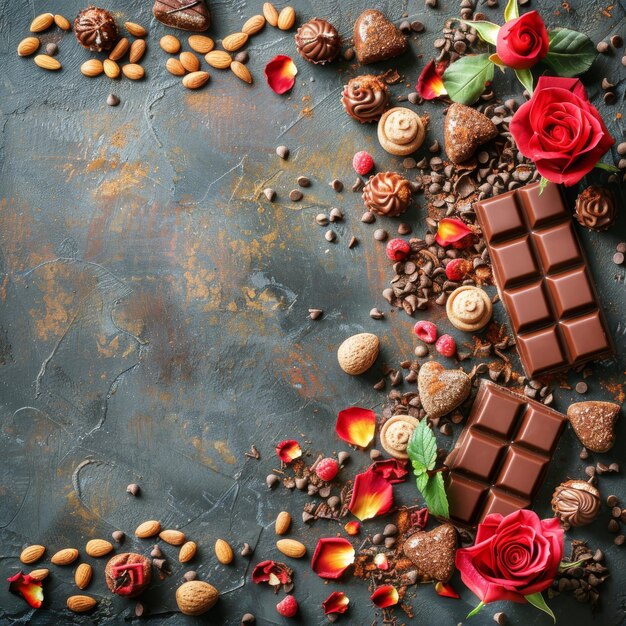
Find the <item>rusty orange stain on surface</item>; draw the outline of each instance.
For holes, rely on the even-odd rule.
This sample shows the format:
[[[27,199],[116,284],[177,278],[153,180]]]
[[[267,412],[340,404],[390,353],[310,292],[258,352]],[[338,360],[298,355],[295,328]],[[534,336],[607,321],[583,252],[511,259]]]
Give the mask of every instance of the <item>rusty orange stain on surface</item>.
[[[282,349],[277,347],[274,351],[273,356],[273,361],[276,367],[276,371],[290,386],[296,390],[299,395],[306,398],[312,398],[325,394],[324,387],[320,380],[320,375],[319,368],[315,362],[313,357],[298,343],[294,343],[286,354]]]
[[[213,442],[213,446],[220,456],[223,461],[228,464],[233,465],[238,461],[231,451],[229,447],[227,442],[223,440],[217,440]]]
[[[153,439],[153,420],[152,416],[144,414],[135,414],[128,420],[128,430],[135,434],[137,445],[144,447],[151,448]]]

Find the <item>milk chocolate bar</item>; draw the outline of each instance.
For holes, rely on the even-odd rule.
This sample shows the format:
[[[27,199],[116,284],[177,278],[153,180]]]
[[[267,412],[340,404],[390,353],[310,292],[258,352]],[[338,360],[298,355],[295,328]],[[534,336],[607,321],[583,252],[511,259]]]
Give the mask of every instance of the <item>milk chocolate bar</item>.
[[[574,231],[572,218],[561,194],[559,186],[549,183],[541,194],[538,182],[477,203],[475,207],[491,257],[494,275],[500,295],[511,322],[523,368],[529,377],[566,370],[589,361],[613,357],[614,349],[583,250]]]
[[[465,526],[475,526],[491,513],[507,514],[530,506],[544,479],[566,421],[564,415],[538,402],[527,398],[489,381],[482,380],[466,425],[455,446],[444,463],[449,469],[446,485],[451,520]]]

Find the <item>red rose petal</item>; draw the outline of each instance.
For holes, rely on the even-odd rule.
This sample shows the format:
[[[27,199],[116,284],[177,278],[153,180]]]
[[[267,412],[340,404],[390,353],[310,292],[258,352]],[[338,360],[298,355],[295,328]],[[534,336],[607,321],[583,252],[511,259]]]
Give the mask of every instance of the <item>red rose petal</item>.
[[[314,572],[318,574],[321,578],[330,579],[338,579],[348,567],[355,562],[355,552],[354,548],[347,539],[334,537],[320,538],[312,558],[311,565]]]
[[[356,476],[354,481],[352,497],[348,509],[361,521],[372,518],[385,513],[390,509],[393,503],[392,485],[378,474],[372,471],[367,471]]]
[[[291,580],[293,570],[283,563],[270,560],[260,562],[256,565],[251,575],[252,581],[256,584],[266,582],[272,586],[276,587],[284,584],[288,584]]]
[[[276,448],[276,452],[281,461],[288,464],[292,462],[293,460],[302,456],[302,450],[298,442],[294,440],[285,440],[278,444]]]
[[[392,585],[382,585],[376,589],[369,599],[379,608],[386,608],[397,604],[399,600],[399,595],[397,589]]]
[[[334,614],[334,613],[341,614],[345,613],[348,609],[350,600],[346,594],[342,592],[337,592],[335,591],[329,595],[327,599],[322,602],[322,606],[324,610],[325,615]]]
[[[412,526],[423,530],[426,526],[428,522],[429,512],[427,507],[417,510],[411,514],[410,518]]]
[[[464,222],[455,218],[445,218],[439,221],[436,240],[439,245],[444,247],[452,244],[473,233]]]
[[[336,424],[336,432],[339,437],[350,444],[365,448],[370,444],[375,434],[376,416],[374,412],[368,409],[357,407],[350,407],[339,412]]]
[[[453,587],[448,583],[437,582],[435,585],[435,590],[438,595],[443,597],[447,597],[456,599],[460,598],[459,594],[455,591]]]
[[[271,60],[265,67],[265,75],[268,84],[273,91],[278,94],[282,94],[290,90],[294,85],[295,81],[295,77],[298,71],[296,65],[290,57],[283,55],[278,55]]]
[[[437,63],[432,59],[423,69],[418,79],[416,86],[416,90],[421,97],[426,100],[431,100],[443,95],[447,94],[442,78],[444,72],[449,63],[441,61]]]
[[[374,462],[369,468],[369,470],[381,476],[391,484],[399,483],[403,482],[408,474],[408,470],[406,468],[407,462],[399,459],[386,459],[384,460]]]
[[[20,571],[13,576],[6,579],[9,583],[9,591],[14,594],[22,596],[27,603],[32,607],[36,609],[40,608],[44,599],[42,582],[33,578],[29,575]]]
[[[359,534],[360,528],[360,522],[356,521],[350,521],[345,524],[344,528],[348,535],[353,536],[355,536]]]

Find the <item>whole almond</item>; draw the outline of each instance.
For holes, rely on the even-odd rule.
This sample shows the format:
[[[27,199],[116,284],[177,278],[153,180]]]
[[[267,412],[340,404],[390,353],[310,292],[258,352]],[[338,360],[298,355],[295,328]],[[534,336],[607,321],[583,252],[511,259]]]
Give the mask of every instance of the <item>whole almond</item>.
[[[130,42],[126,37],[119,39],[117,43],[109,55],[109,59],[114,61],[118,61],[124,57],[130,46]]]
[[[378,357],[379,351],[379,340],[377,336],[371,333],[359,333],[346,339],[339,347],[337,352],[337,356],[340,367],[347,373],[354,376],[362,374],[372,366]]]
[[[281,30],[290,30],[294,26],[296,17],[294,8],[290,6],[285,6],[281,11],[278,17],[277,27]]]
[[[287,533],[291,525],[292,519],[290,513],[286,511],[281,511],[278,515],[275,522],[275,533],[278,535],[283,535]]]
[[[83,613],[92,610],[96,606],[97,602],[94,598],[88,596],[82,595],[75,595],[67,598],[67,608],[72,611],[76,613]]]
[[[229,564],[233,561],[234,555],[233,550],[229,543],[222,539],[218,539],[216,542],[214,547],[216,556],[219,562],[225,565]]]
[[[74,575],[75,584],[82,590],[88,587],[91,581],[93,574],[93,570],[91,566],[87,563],[81,563],[77,568]]]
[[[210,76],[208,72],[202,71],[197,71],[188,74],[182,78],[182,82],[185,87],[189,89],[197,89],[201,87],[209,80]]]
[[[186,71],[191,72],[197,72],[200,68],[200,60],[191,52],[185,51],[180,53],[179,59]]]
[[[87,542],[85,549],[86,553],[91,557],[98,558],[106,555],[113,550],[113,545],[109,541],[101,539],[94,539]]]
[[[188,38],[188,43],[191,49],[201,54],[205,54],[213,50],[215,45],[214,41],[210,37],[202,35],[193,35]]]
[[[141,39],[137,39],[132,43],[130,47],[129,60],[132,63],[138,63],[144,55],[147,47],[145,40]]]
[[[238,50],[245,45],[248,39],[248,34],[241,32],[235,33],[229,35],[222,40],[222,46],[226,51],[231,52]]]
[[[50,559],[52,564],[63,566],[71,564],[78,558],[79,554],[78,550],[73,548],[65,548],[55,553]]]
[[[34,33],[42,32],[51,27],[54,22],[54,15],[51,13],[45,13],[37,16],[31,23],[30,27],[30,31]]]
[[[63,16],[59,14],[55,14],[53,19],[56,26],[60,28],[65,31],[69,31],[71,29],[71,25],[68,19]]]
[[[94,58],[86,61],[81,65],[80,70],[82,74],[88,77],[95,77],[103,73],[104,69],[102,61]]]
[[[166,65],[166,69],[172,74],[176,76],[185,76],[186,71],[181,62],[176,58],[172,57],[167,60]]]
[[[211,585],[202,581],[195,580],[184,583],[177,588],[176,593],[176,601],[179,609],[183,614],[195,616],[202,615],[215,605],[219,597],[219,591]]]
[[[197,546],[195,542],[191,541],[187,541],[181,548],[179,554],[179,562],[186,563],[192,560],[196,554],[197,550]]]
[[[276,27],[278,23],[279,14],[277,10],[271,2],[265,2],[263,6],[263,14],[268,22],[271,26]]]
[[[137,527],[135,531],[135,535],[140,538],[149,538],[157,535],[161,530],[161,525],[159,521],[153,520],[149,520],[142,523]]]
[[[121,72],[121,69],[117,62],[110,59],[105,59],[103,62],[103,67],[105,75],[111,79],[115,79],[119,77]]]
[[[35,544],[24,548],[19,557],[21,562],[25,564],[31,564],[39,560],[43,555],[45,551],[45,546]]]
[[[181,47],[180,41],[176,37],[172,35],[164,35],[160,40],[160,47],[166,52],[172,54],[176,54],[180,51]]]
[[[145,74],[144,68],[140,65],[136,64],[127,64],[122,67],[122,71],[124,75],[128,78],[132,80],[139,80],[143,78]]]
[[[255,15],[248,19],[244,24],[242,28],[242,32],[250,36],[254,35],[264,28],[266,22],[266,18],[262,15]]]
[[[305,545],[298,541],[293,539],[282,539],[276,542],[276,546],[279,551],[286,556],[297,559],[303,557],[306,553],[306,549]]]
[[[148,34],[147,30],[142,26],[136,23],[130,22],[125,22],[124,25],[127,31],[133,36],[143,38]]]
[[[218,50],[214,50],[205,55],[205,59],[208,64],[213,67],[219,69],[227,69],[230,65],[232,61],[232,57],[226,52]]]
[[[241,80],[249,84],[253,83],[253,79],[248,69],[245,65],[237,61],[233,61],[230,66],[230,68],[237,77]]]
[[[59,71],[62,67],[61,63],[56,59],[48,55],[40,54],[34,57],[34,61],[36,65],[43,69],[51,71]]]
[[[49,569],[43,568],[39,569],[35,569],[28,573],[33,579],[41,581],[45,579],[49,574]]]
[[[36,37],[25,37],[18,45],[17,50],[18,55],[22,57],[29,56],[38,50],[40,44],[40,40]]]
[[[185,535],[182,531],[170,529],[166,529],[161,532],[159,536],[163,541],[171,545],[175,546],[179,546],[185,543],[186,539]]]

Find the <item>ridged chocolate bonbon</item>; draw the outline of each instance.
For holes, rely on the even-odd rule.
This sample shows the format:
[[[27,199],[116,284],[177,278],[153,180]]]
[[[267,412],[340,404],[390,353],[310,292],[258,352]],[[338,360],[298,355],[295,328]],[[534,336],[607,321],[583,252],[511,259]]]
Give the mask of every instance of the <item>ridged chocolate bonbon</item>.
[[[449,468],[446,487],[451,520],[465,526],[475,526],[491,513],[506,515],[520,509],[530,507],[544,479],[566,421],[564,415],[538,402],[522,396],[489,381],[482,380],[466,426],[444,464]]]
[[[515,335],[520,358],[526,374],[530,377],[562,371],[589,361],[613,357],[613,345],[588,266],[587,260],[574,230],[571,214],[565,204],[559,186],[549,183],[541,193],[539,183],[535,183],[477,203],[475,208],[491,258],[496,282]]]

